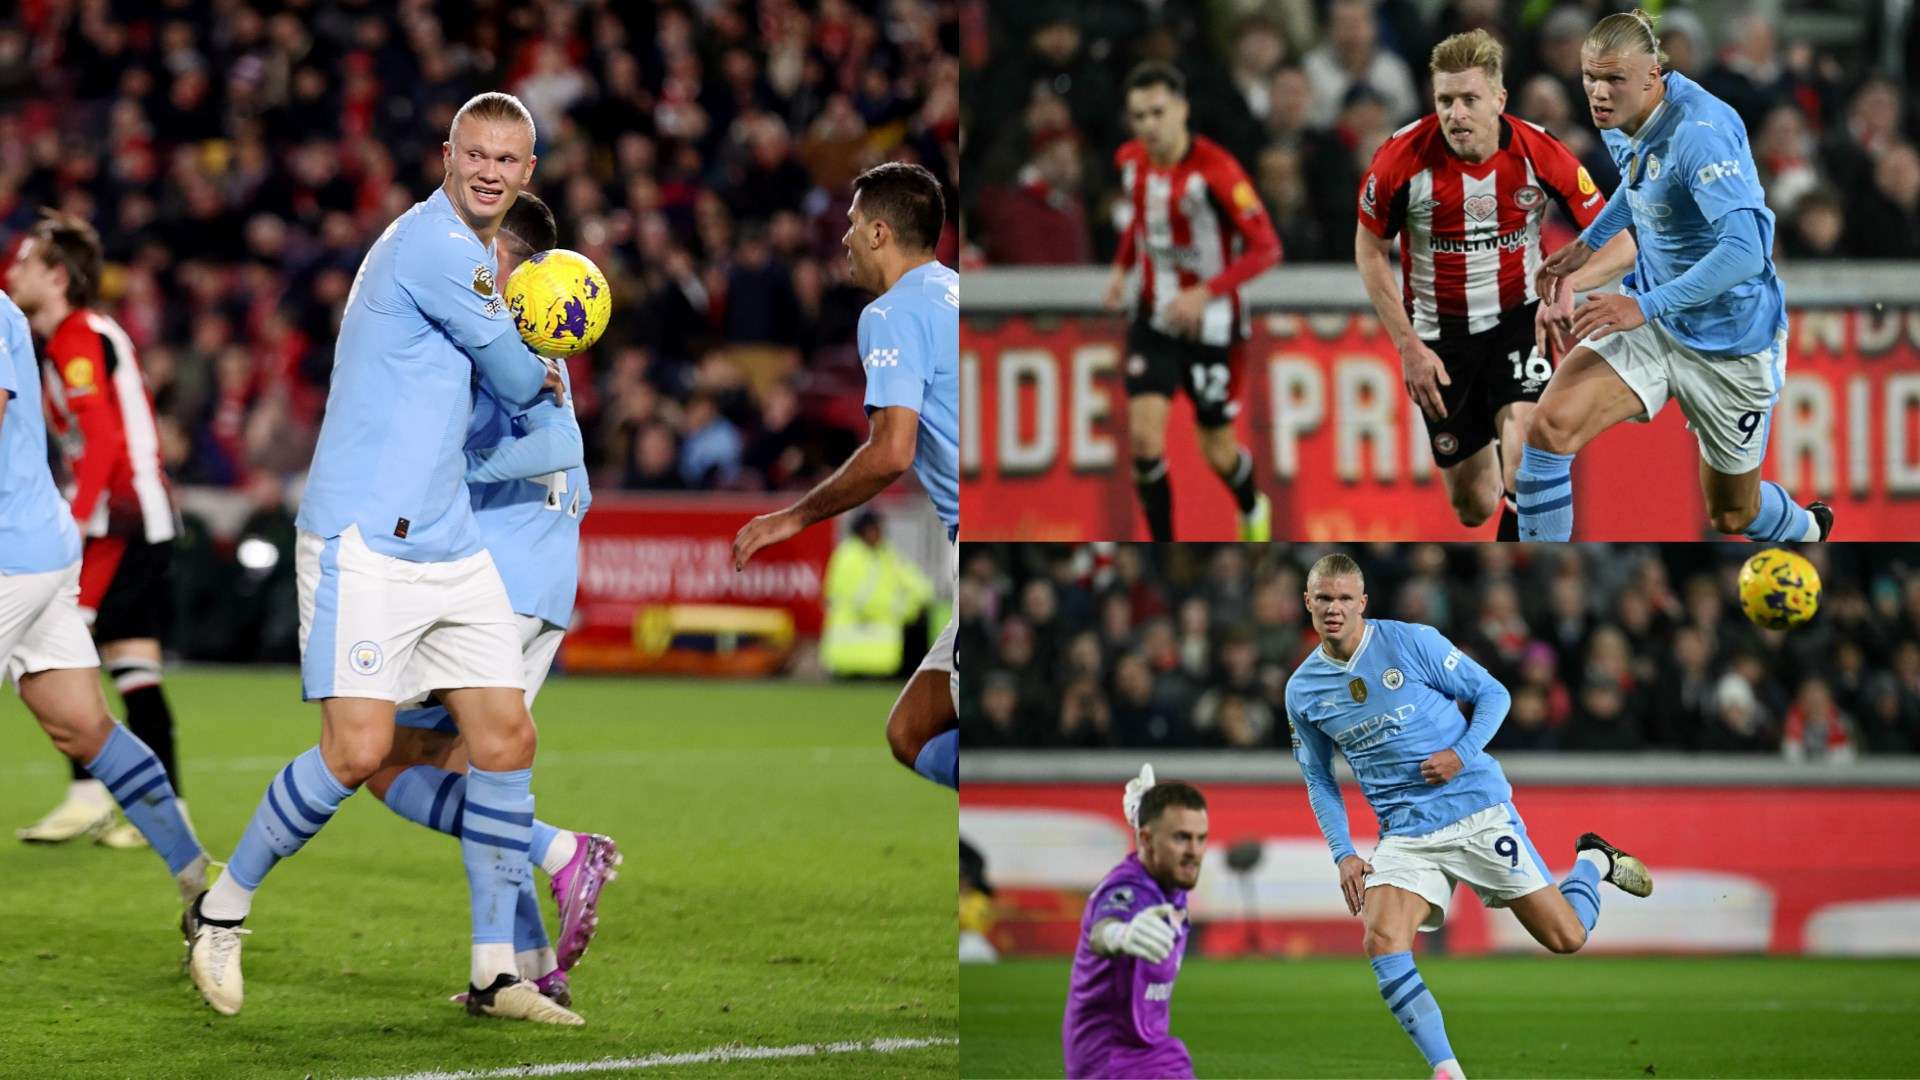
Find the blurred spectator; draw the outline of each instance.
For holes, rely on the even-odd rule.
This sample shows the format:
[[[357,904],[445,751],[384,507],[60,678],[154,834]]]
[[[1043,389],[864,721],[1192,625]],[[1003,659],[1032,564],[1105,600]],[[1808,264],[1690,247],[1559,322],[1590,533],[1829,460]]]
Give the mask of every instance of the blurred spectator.
[[[1312,86],[1315,105],[1313,123],[1331,126],[1352,88],[1362,85],[1374,91],[1384,105],[1385,127],[1389,131],[1424,111],[1408,62],[1379,46],[1379,28],[1373,0],[1333,0],[1329,8],[1326,40],[1303,58],[1302,66]]]
[[[1078,138],[1071,128],[1051,128],[1034,133],[1032,155],[1011,184],[989,184],[979,196],[978,219],[987,256],[996,265],[1077,264],[1092,261],[1091,244],[1081,190],[1082,168]]]
[[[1911,259],[1920,249],[1920,154],[1911,143],[1899,142],[1885,148],[1873,165],[1871,186],[1856,193],[1852,201],[1853,211],[1849,224],[1849,253],[1859,257]]]
[[[1840,763],[1852,760],[1855,755],[1851,718],[1840,710],[1826,681],[1819,678],[1809,678],[1802,684],[1793,704],[1787,712],[1782,737],[1782,752],[1788,761],[1824,761]]]
[[[1725,37],[1718,63],[1700,78],[1701,86],[1735,109],[1750,135],[1760,132],[1770,110],[1777,104],[1791,104],[1795,89],[1793,80],[1780,61],[1773,18],[1764,11],[1748,8],[1725,23]]]
[[[1830,259],[1844,257],[1843,241],[1848,227],[1840,198],[1829,188],[1817,187],[1804,194],[1794,206],[1780,235],[1781,246],[1788,257],[1799,259]]]

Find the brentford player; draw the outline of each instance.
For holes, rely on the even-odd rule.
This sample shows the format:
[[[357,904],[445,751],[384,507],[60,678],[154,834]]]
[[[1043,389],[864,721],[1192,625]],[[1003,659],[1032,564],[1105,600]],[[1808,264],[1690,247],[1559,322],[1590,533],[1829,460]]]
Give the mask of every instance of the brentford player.
[[[90,224],[47,211],[25,239],[7,276],[7,288],[44,344],[45,392],[52,428],[65,450],[74,484],[69,504],[84,539],[79,605],[91,625],[100,656],[124,704],[127,727],[155,752],[178,794],[172,718],[161,684],[161,639],[170,614],[169,565],[176,524],[168,484],[161,466],[154,410],[129,337],[113,319],[93,310],[103,266],[101,243]],[[38,823],[18,832],[25,841],[55,843],[90,834],[111,847],[138,847],[146,842],[130,824],[113,824],[113,803],[104,786],[75,762],[68,797]]]
[[[1606,201],[1573,153],[1540,126],[1504,116],[1503,47],[1483,30],[1448,37],[1433,49],[1430,60],[1435,112],[1395,132],[1378,150],[1359,188],[1356,262],[1375,310],[1402,358],[1405,389],[1421,410],[1452,506],[1463,526],[1479,526],[1500,511],[1497,539],[1518,540],[1513,493],[1527,418],[1552,374],[1552,355],[1536,345],[1538,301],[1532,276],[1542,262],[1540,228],[1551,200],[1583,229],[1599,215]],[[1631,235],[1623,231],[1615,241],[1626,249],[1624,261],[1611,252],[1606,262],[1631,262]],[[1389,260],[1397,236],[1401,263],[1398,284]]]
[[[1138,267],[1139,286],[1127,339],[1125,385],[1129,398],[1128,425],[1137,488],[1154,541],[1172,540],[1172,499],[1164,456],[1165,428],[1172,395],[1183,387],[1193,402],[1202,450],[1238,503],[1240,539],[1258,541],[1271,539],[1271,502],[1255,485],[1252,455],[1238,442],[1232,424],[1239,411],[1239,352],[1250,326],[1240,287],[1280,260],[1280,244],[1267,214],[1240,164],[1215,142],[1189,133],[1184,75],[1169,65],[1152,61],[1136,67],[1126,80],[1126,108],[1134,136],[1115,155],[1126,195],[1123,233],[1104,302],[1111,311],[1123,309],[1129,272]]]

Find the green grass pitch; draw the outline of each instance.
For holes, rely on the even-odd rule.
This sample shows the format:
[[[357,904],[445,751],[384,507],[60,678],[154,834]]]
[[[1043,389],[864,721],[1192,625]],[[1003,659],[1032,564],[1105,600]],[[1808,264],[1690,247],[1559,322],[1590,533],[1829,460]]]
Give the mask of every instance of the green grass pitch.
[[[1421,958],[1420,971],[1443,1011],[1452,1046],[1469,1077],[1908,1077],[1920,1075],[1920,961],[1745,957],[1650,958],[1544,955],[1489,958]],[[1426,1077],[1426,1065],[1381,1001],[1368,963],[1357,957],[1298,960],[1194,961],[1185,964],[1173,996],[1172,1031],[1186,1042],[1201,1077]],[[1066,960],[1029,960],[962,969],[961,1073],[966,1077],[1061,1076],[1060,1021],[1070,965]]]
[[[607,832],[620,841],[626,863],[603,897],[601,931],[572,980],[583,1030],[474,1019],[446,999],[466,982],[469,914],[465,878],[456,842],[401,820],[364,793],[352,797],[322,834],[268,877],[256,900],[245,947],[246,1005],[239,1017],[220,1017],[199,1000],[181,969],[177,890],[151,851],[114,851],[85,842],[37,848],[0,838],[0,954],[6,958],[0,1025],[0,1077],[352,1077],[639,1057],[710,1050],[896,1038],[941,1041],[923,1048],[652,1068],[639,1075],[829,1077],[953,1076],[957,1069],[958,1002],[954,958],[955,799],[892,761],[882,731],[896,686],[577,678],[549,681],[535,710],[542,734],[534,785],[539,816],[561,827]],[[297,671],[255,669],[186,671],[168,676],[189,810],[214,859],[226,859],[273,772],[318,739],[319,708],[300,703]],[[10,690],[0,694],[0,827],[26,825],[52,806],[66,785],[65,765]],[[553,928],[544,875],[536,879]]]

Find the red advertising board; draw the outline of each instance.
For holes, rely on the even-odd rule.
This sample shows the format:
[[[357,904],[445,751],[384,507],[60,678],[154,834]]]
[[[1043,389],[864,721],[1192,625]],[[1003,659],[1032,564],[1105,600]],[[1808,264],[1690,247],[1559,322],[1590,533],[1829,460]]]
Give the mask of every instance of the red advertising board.
[[[822,628],[825,567],[835,539],[832,523],[819,524],[784,544],[762,550],[743,571],[734,571],[731,544],[740,527],[754,515],[780,508],[773,500],[731,499],[723,501],[641,497],[598,497],[583,520],[575,624],[563,647],[563,660],[577,667],[638,667],[642,658],[636,646],[636,625],[644,611],[671,605],[706,605],[777,609],[790,613],[796,633],[816,637]]]
[[[1638,913],[1635,901],[1608,890],[1601,922],[1604,932],[1640,934],[1631,948],[1669,950],[1712,948],[1782,952],[1846,951],[1865,935],[1869,948],[1891,936],[1911,949],[1913,913],[1920,910],[1920,848],[1911,839],[1920,822],[1920,789],[1517,785],[1513,799],[1532,841],[1558,873],[1569,868],[1575,838],[1595,830],[1643,859],[1655,875],[1655,894]],[[1240,841],[1294,840],[1312,849],[1296,887],[1327,896],[1327,912],[1253,928],[1236,916],[1217,921],[1203,936],[1202,951],[1213,955],[1252,951],[1359,951],[1360,924],[1337,907],[1337,875],[1299,785],[1203,784],[1208,803],[1211,851],[1222,852]],[[999,851],[968,825],[970,813],[1007,809],[1082,812],[1088,821],[1119,821],[1118,785],[966,783],[962,790],[961,837],[984,849],[988,872],[1020,861],[1008,847],[1027,841],[1022,833],[1000,833]],[[1007,914],[1001,945],[1019,951],[1070,951],[1084,900],[1097,879],[1046,888],[1000,880],[999,899]],[[1448,919],[1448,949],[1472,953],[1526,942],[1506,913],[1484,909],[1464,894],[1455,897]],[[1373,848],[1374,817],[1356,790],[1344,789],[1355,842],[1363,856]],[[1723,924],[1756,915],[1762,920],[1749,940],[1708,944]],[[1672,912],[1676,926],[1627,922],[1647,910]],[[1693,907],[1672,895],[1695,883]],[[1857,920],[1862,912],[1882,919],[1876,925]],[[1064,861],[1057,850],[1046,857],[1054,865]],[[1210,861],[1206,873],[1226,872]]]
[[[1493,524],[1465,530],[1452,514],[1418,414],[1403,391],[1397,355],[1370,313],[1264,314],[1243,353],[1241,437],[1255,452],[1258,478],[1275,503],[1275,536],[1303,539],[1492,539]],[[1133,494],[1121,373],[1122,325],[1112,316],[970,315],[962,326],[962,515],[969,539],[1144,539],[1147,533]],[[1781,481],[1802,503],[1818,496],[1836,508],[1840,538],[1891,540],[1920,536],[1920,307],[1794,310],[1786,385],[1771,424],[1766,476]],[[1676,405],[1670,404],[1649,424],[1625,424],[1598,438],[1575,462],[1577,540],[1698,540],[1707,531],[1694,442]],[[1234,539],[1234,506],[1199,454],[1187,402],[1175,406],[1167,441],[1180,539]]]

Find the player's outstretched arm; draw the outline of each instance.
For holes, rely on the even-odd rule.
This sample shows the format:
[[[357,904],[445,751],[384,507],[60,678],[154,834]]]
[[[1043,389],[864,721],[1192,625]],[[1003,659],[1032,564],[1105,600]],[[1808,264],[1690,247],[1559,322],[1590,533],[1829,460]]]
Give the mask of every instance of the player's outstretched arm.
[[[1674,280],[1642,292],[1636,299],[1642,312],[1649,321],[1671,312],[1701,305],[1718,297],[1736,285],[1762,272],[1766,265],[1757,210],[1737,209],[1723,215],[1713,223],[1716,236],[1715,246],[1700,260]]]
[[[1623,229],[1598,250],[1580,270],[1565,278],[1542,279],[1542,283],[1553,285],[1555,295],[1541,293],[1536,315],[1536,343],[1544,356],[1552,352],[1564,353],[1577,340],[1570,337],[1572,313],[1576,295],[1600,289],[1616,281],[1634,266],[1637,255],[1637,244],[1631,230]]]
[[[1096,954],[1106,956],[1130,955],[1155,963],[1163,961],[1170,955],[1177,941],[1177,932],[1171,921],[1174,909],[1171,904],[1160,904],[1146,908],[1124,922],[1117,918],[1099,920],[1088,931],[1088,945]]]
[[[742,570],[758,550],[789,539],[809,526],[868,502],[911,467],[916,453],[919,412],[899,405],[874,409],[870,415],[870,437],[841,467],[797,502],[781,510],[753,518],[737,534],[733,548],[736,571]]]
[[[556,402],[541,401],[522,415],[528,431],[524,436],[503,438],[493,446],[467,452],[467,482],[485,483],[536,478],[582,465],[584,457],[583,439],[572,411]]]

